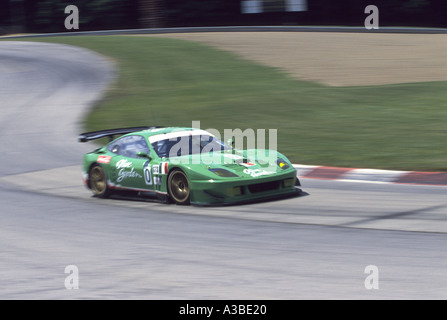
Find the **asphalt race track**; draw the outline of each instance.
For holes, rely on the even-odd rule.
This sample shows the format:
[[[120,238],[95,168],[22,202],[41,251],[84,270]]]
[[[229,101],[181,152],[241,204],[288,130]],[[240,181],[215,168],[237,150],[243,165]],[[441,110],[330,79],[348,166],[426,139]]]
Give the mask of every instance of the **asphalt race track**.
[[[0,299],[313,299],[447,299],[447,260],[445,250],[447,243],[447,204],[445,187],[328,181],[324,180],[303,180],[305,196],[255,204],[226,207],[182,207],[151,202],[119,199],[97,200],[82,186],[80,165],[83,154],[94,146],[76,143],[82,116],[113,80],[116,66],[105,58],[79,48],[49,44],[21,42],[0,42],[0,126],[2,153],[0,171],[0,243]],[[67,290],[65,267],[73,264],[79,268],[79,290]],[[377,266],[379,288],[367,290],[365,268],[371,265]]]

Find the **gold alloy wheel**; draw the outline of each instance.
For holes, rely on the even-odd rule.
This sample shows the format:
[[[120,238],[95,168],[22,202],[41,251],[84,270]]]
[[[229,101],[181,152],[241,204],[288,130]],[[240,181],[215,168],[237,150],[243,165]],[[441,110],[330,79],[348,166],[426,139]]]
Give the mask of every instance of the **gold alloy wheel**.
[[[189,204],[190,193],[190,189],[187,177],[182,171],[176,170],[169,175],[168,181],[168,185],[169,193],[175,203],[183,205],[185,204]]]
[[[107,180],[106,175],[102,167],[98,165],[96,165],[90,170],[89,179],[91,189],[93,192],[95,196],[104,197],[106,196],[107,192]]]

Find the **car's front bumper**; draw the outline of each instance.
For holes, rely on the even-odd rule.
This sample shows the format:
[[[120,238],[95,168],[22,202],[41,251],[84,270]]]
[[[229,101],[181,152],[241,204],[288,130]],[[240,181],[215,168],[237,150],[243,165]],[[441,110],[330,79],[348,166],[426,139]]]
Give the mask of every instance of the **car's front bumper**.
[[[226,180],[194,180],[190,181],[191,193],[191,204],[196,205],[226,205],[257,201],[300,193],[300,189],[296,187],[299,183],[295,169],[287,172],[266,177],[253,179]]]

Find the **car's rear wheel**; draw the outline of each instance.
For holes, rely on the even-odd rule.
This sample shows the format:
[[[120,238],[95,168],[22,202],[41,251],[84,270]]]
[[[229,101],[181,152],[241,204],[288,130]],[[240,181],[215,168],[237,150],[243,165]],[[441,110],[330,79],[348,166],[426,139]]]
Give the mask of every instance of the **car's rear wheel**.
[[[176,169],[169,175],[168,180],[168,189],[169,195],[176,204],[182,205],[186,205],[190,203],[190,186],[186,175],[183,171]]]
[[[107,183],[107,176],[103,168],[98,164],[96,164],[90,169],[89,176],[89,185],[94,195],[94,196],[102,198],[107,198],[109,194],[109,189]]]

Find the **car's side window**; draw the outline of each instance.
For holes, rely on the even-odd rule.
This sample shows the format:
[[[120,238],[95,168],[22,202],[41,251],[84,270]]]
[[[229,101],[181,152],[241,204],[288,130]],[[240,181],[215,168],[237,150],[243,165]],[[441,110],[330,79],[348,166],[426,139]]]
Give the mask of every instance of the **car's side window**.
[[[121,146],[123,138],[121,139],[119,139],[110,144],[107,148],[107,150],[118,155],[120,154]]]
[[[137,153],[139,152],[143,152],[147,154],[149,154],[149,148],[147,143],[144,137],[137,135],[133,135],[131,136],[127,136],[121,139],[118,154],[127,157],[134,158],[138,158]]]

